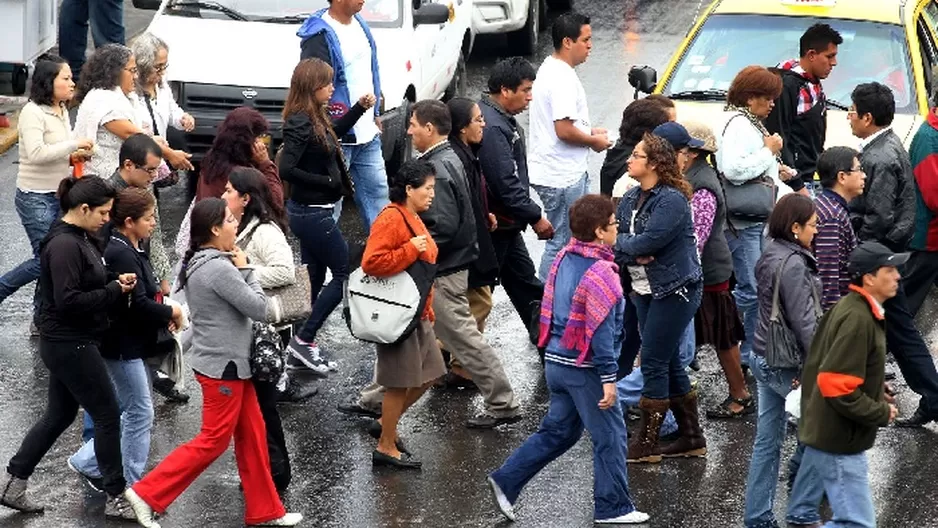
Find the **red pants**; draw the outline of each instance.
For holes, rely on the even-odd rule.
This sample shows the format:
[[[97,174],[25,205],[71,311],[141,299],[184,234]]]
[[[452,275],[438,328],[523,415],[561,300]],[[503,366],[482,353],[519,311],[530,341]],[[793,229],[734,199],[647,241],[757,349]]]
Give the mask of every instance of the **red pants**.
[[[245,524],[256,524],[283,517],[285,511],[272,480],[264,423],[254,388],[250,380],[217,380],[196,374],[196,378],[203,388],[203,418],[201,431],[193,440],[177,448],[147,475],[133,486],[134,491],[158,513],[163,514],[169,505],[212,463],[226,451],[233,436],[237,464],[245,498]]]

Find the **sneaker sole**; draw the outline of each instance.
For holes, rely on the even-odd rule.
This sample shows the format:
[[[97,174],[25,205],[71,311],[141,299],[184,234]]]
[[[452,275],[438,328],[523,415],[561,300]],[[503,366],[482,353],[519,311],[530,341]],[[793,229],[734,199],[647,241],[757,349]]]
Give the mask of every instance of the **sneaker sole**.
[[[515,522],[516,518],[513,508],[507,511],[503,507],[499,498],[500,489],[491,477],[487,477],[487,482],[489,485],[493,500],[504,517],[511,522]]]
[[[80,477],[81,481],[89,488],[97,493],[101,494],[105,493],[104,489],[96,486],[92,483],[92,478],[88,476],[79,470],[74,466],[69,458],[67,461],[67,466]]]

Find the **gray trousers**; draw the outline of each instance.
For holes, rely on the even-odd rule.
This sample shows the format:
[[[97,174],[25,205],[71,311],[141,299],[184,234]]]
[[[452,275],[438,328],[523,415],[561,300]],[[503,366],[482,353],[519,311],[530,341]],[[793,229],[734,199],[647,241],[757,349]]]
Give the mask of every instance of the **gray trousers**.
[[[450,353],[470,375],[482,394],[487,413],[497,417],[512,416],[518,413],[519,406],[500,360],[492,347],[487,343],[470,311],[468,296],[468,271],[462,271],[438,278],[434,282],[433,308],[436,318],[434,330],[439,340],[443,342]],[[373,381],[360,392],[360,405],[380,412],[384,388]]]

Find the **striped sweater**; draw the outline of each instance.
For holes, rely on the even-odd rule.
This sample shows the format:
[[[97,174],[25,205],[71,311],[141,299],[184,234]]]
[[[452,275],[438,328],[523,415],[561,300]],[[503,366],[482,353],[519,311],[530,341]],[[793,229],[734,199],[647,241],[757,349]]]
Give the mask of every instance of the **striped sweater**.
[[[850,222],[846,199],[829,189],[825,189],[815,200],[817,212],[817,233],[813,242],[815,256],[822,285],[822,307],[826,311],[839,301],[849,290],[850,276],[847,270],[849,255],[858,244],[856,235]]]

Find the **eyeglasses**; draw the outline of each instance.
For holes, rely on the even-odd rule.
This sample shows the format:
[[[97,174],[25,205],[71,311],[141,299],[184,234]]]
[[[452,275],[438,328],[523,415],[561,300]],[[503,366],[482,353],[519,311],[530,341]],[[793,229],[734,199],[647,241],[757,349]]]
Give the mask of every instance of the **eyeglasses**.
[[[614,221],[607,224],[607,227],[616,227],[620,224],[619,223],[618,221]]]
[[[633,152],[629,157],[631,159],[647,159],[647,155],[643,155],[637,154]]]
[[[852,168],[848,170],[844,170],[841,172],[848,173],[865,172],[862,167],[857,167],[859,168]]]
[[[168,66],[168,63],[163,63],[165,64],[160,64],[155,66],[154,68],[155,72],[159,73],[163,73],[167,70]]]
[[[159,166],[151,168],[149,167],[143,167],[138,165],[135,167],[139,170],[144,171],[152,175],[156,175],[158,173],[159,167]]]

